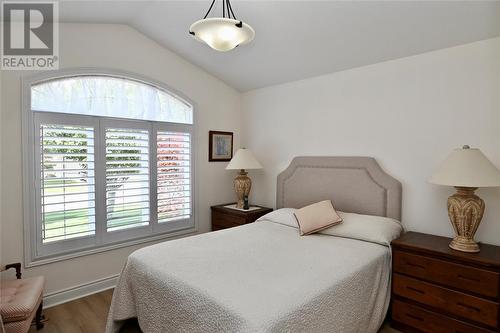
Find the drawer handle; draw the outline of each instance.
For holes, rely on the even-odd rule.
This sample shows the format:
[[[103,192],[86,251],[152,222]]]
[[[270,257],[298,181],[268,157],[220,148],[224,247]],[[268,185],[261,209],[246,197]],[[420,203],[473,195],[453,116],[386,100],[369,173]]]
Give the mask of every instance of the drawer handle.
[[[423,269],[427,269],[427,267],[423,265],[412,263],[407,261],[403,261],[403,264],[410,266],[411,266]]]
[[[406,286],[406,289],[410,290],[417,293],[424,295],[425,293],[425,292],[421,290],[410,286]]]
[[[411,314],[405,313],[406,316],[413,319],[423,322],[425,320],[422,318]]]
[[[469,281],[476,282],[480,282],[480,279],[473,278],[464,276],[460,274],[458,274],[458,278]]]
[[[461,302],[458,302],[457,305],[464,308],[472,310],[476,312],[481,312],[481,309],[480,309],[476,307],[465,304]]]

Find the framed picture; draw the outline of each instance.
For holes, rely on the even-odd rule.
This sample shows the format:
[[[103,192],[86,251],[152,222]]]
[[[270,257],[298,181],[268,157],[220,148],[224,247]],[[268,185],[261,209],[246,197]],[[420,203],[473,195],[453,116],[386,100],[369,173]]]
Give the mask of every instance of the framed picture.
[[[209,131],[209,161],[230,161],[233,156],[233,133],[231,132],[213,131]]]

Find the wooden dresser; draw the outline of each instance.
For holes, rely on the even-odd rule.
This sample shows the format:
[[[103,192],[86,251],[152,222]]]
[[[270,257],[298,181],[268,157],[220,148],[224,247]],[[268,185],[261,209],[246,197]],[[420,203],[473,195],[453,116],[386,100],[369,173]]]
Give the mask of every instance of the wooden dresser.
[[[476,254],[459,252],[448,248],[449,238],[412,232],[408,232],[398,239],[392,242],[393,254],[393,269],[391,311],[391,326],[403,332],[472,333],[500,332],[500,247],[481,243],[481,252]]]
[[[272,211],[272,208],[263,207],[259,206],[259,209],[255,209],[246,211],[238,210],[225,207],[232,204],[225,204],[223,205],[217,205],[211,207],[212,215],[212,231],[234,227],[253,222],[262,216]]]

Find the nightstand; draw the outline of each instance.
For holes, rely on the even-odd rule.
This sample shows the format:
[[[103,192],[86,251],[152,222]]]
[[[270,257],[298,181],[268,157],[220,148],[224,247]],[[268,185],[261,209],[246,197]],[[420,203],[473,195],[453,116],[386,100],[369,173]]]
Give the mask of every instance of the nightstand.
[[[481,253],[465,253],[449,249],[450,238],[412,232],[408,232],[398,239],[392,242],[393,257],[391,326],[404,332],[477,333],[500,332],[500,246],[481,244]]]
[[[222,205],[211,206],[212,216],[212,231],[219,230],[234,227],[253,222],[262,216],[272,211],[274,209],[265,207],[257,206],[260,208],[251,210],[245,211],[233,209],[225,207],[232,204],[226,204]]]

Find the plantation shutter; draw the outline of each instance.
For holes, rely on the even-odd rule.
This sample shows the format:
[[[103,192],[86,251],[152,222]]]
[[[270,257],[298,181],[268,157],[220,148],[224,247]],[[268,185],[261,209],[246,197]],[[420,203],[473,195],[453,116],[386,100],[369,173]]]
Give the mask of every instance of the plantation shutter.
[[[47,243],[85,236],[95,235],[95,181],[94,128],[90,126],[82,126],[47,124],[40,123],[39,127],[40,133],[40,190],[40,203],[42,243]]]
[[[177,220],[186,219],[190,218],[192,214],[192,208],[191,185],[192,180],[191,167],[191,134],[187,133],[170,131],[157,131],[157,203],[158,223],[165,223]]]
[[[149,131],[144,129],[106,128],[105,132],[106,188],[106,211],[107,231],[114,231],[145,226],[149,225],[150,220],[149,173]]]

